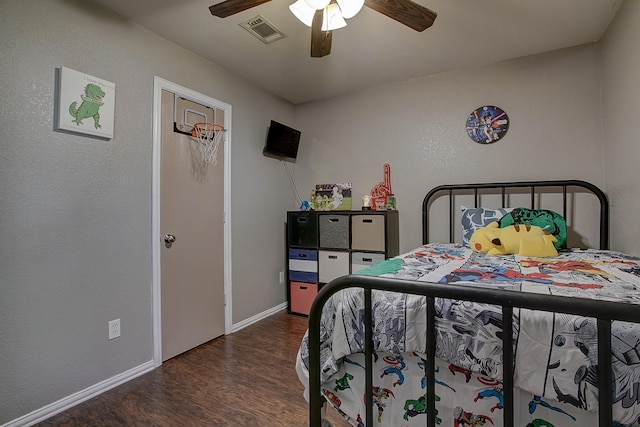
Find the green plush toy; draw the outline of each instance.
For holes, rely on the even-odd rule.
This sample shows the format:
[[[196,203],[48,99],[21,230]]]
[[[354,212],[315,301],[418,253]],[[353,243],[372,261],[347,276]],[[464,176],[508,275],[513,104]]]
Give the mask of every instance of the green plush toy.
[[[474,251],[494,255],[518,254],[522,256],[539,257],[547,257],[559,255],[554,245],[557,240],[553,235],[537,226],[523,225],[513,225],[502,228],[499,228],[499,222],[492,222],[488,226],[479,229],[474,232],[470,240],[470,246]]]
[[[499,227],[502,228],[517,224],[521,224],[537,226],[555,236],[557,240],[553,245],[558,249],[565,249],[567,245],[566,222],[562,215],[554,211],[542,209],[529,209],[520,207],[514,209],[499,220]]]

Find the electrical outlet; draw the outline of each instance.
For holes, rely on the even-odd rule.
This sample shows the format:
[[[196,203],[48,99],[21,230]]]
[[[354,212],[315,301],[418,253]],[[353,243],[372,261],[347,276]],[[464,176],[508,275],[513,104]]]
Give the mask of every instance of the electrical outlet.
[[[279,274],[279,283],[284,285],[285,281],[284,271],[280,271]]]
[[[116,319],[108,322],[109,332],[109,340],[116,339],[114,338],[120,337],[121,332],[120,331],[120,319]]]

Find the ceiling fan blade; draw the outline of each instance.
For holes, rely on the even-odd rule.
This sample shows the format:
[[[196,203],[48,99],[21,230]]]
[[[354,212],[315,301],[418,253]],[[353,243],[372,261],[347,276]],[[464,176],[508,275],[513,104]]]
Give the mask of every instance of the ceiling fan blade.
[[[210,5],[209,9],[212,15],[222,18],[224,18],[259,5],[269,2],[271,0],[227,0],[211,6]]]
[[[410,0],[365,0],[365,5],[372,9],[385,15],[419,32],[423,31],[432,26],[436,18],[437,14],[433,11]]]
[[[321,9],[315,12],[312,23],[311,38],[311,57],[319,58],[330,54],[332,41],[332,31],[322,31],[323,17],[323,10]]]

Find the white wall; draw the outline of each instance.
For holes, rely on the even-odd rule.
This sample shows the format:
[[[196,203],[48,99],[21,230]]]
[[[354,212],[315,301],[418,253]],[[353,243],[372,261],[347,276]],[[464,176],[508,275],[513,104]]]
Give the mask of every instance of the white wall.
[[[232,188],[233,289],[233,316],[234,324],[286,301],[285,287],[277,282],[284,263],[284,209],[292,200],[291,194],[276,192],[273,188],[289,188],[288,180],[280,162],[262,157],[265,131],[270,119],[292,122],[294,107],[139,26],[81,0],[0,0],[0,98],[0,235],[3,241],[0,249],[0,425],[152,360],[151,273],[151,173],[153,79],[155,75],[233,105]],[[55,72],[61,65],[116,83],[115,139],[106,141],[53,131]],[[107,321],[120,317],[123,335],[115,341],[107,341]]]
[[[391,180],[400,213],[400,250],[408,250],[421,244],[421,202],[428,189],[440,184],[453,183],[548,179],[582,179],[603,186],[602,135],[596,46],[584,46],[505,62],[480,68],[418,79],[377,88],[351,96],[301,105],[295,115],[304,137],[296,167],[299,171],[297,181],[300,192],[306,195],[315,183],[334,182],[353,182],[355,209],[361,206],[361,197],[382,179],[382,165],[388,162],[391,167]],[[470,112],[481,105],[497,105],[509,113],[510,129],[503,139],[491,145],[476,144],[465,133],[465,122]]]
[[[638,140],[638,113],[640,109],[640,40],[640,2],[636,0],[626,0],[600,43],[602,78],[602,101],[604,116],[604,152],[607,190],[611,204],[611,235],[612,249],[618,250],[640,256],[640,223],[635,213],[640,212],[640,147]]]

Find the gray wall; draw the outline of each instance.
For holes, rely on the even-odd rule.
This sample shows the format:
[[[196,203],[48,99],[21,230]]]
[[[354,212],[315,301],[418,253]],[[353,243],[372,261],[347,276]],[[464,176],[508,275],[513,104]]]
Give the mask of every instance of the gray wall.
[[[626,0],[622,6],[600,44],[601,54],[603,121],[604,125],[603,136],[607,192],[612,206],[611,212],[612,248],[640,256],[640,223],[635,213],[640,211],[640,149],[638,125],[638,114],[640,110],[640,48],[640,2],[636,0]]]
[[[280,162],[262,156],[265,132],[270,119],[292,122],[294,107],[233,76],[226,71],[132,23],[82,0],[0,0],[0,97],[4,100],[0,106],[0,232],[3,242],[0,251],[0,425],[140,365],[152,359],[151,271],[151,173],[153,79],[155,75],[233,105],[232,176],[232,231],[234,264],[233,279],[233,318],[234,324],[285,302],[285,286],[278,284],[278,272],[284,268],[283,209],[293,201],[290,192],[276,193],[272,188],[289,188],[288,178]],[[62,65],[116,83],[115,139],[107,141],[53,131],[55,72]],[[107,321],[120,317],[123,337],[107,341]],[[250,253],[268,256],[252,257],[253,263],[242,262]]]
[[[298,186],[304,195],[317,182],[353,182],[356,208],[360,198],[382,179],[382,164],[389,162],[392,168],[392,184],[401,214],[400,248],[407,251],[420,243],[420,204],[426,189],[442,183],[559,178],[583,179],[592,182],[606,190],[611,206],[611,248],[640,256],[640,224],[633,213],[640,211],[640,149],[638,142],[637,114],[640,109],[640,26],[640,1],[626,0],[599,43],[514,60],[479,68],[418,79],[377,88],[350,96],[300,106],[296,111],[297,122],[306,136],[310,146],[303,146],[296,168],[306,172],[298,177]],[[489,146],[474,144],[464,133],[464,120],[473,108],[487,104],[499,105],[506,110],[511,120],[509,133],[503,140]],[[596,244],[596,231],[585,243]],[[315,118],[320,115],[325,118],[320,123]]]
[[[597,50],[594,44],[579,47],[510,61],[479,68],[418,79],[377,88],[350,96],[300,106],[296,112],[298,124],[307,138],[295,167],[309,172],[299,177],[299,186],[306,193],[317,182],[352,182],[356,209],[361,206],[361,196],[382,180],[383,163],[391,165],[391,181],[400,213],[400,250],[409,250],[421,244],[421,203],[428,189],[440,184],[455,183],[569,178],[589,181],[604,186],[600,98]],[[510,130],[502,140],[490,145],[477,144],[466,135],[465,122],[470,112],[481,105],[497,105],[506,111],[510,119]],[[586,242],[597,246],[595,227],[593,237],[586,236]]]

